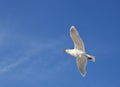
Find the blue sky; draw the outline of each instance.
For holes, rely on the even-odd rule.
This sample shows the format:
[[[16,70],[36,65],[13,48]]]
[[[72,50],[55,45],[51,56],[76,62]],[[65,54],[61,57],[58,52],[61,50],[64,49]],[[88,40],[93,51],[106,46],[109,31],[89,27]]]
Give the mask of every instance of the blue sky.
[[[119,40],[120,34],[120,0],[91,0],[93,1],[87,0],[47,0],[0,0],[0,87],[119,87],[120,85],[119,80],[120,82],[120,67],[119,69],[120,63],[119,64],[120,59],[119,55],[120,49],[120,38]],[[73,48],[73,44],[71,39],[69,35],[69,29],[72,25],[76,26],[85,44],[87,53],[96,56],[96,62],[94,63],[88,61],[87,68],[87,74],[85,78],[82,77],[79,72],[76,64],[76,60],[72,57],[64,53],[63,50],[69,48]]]

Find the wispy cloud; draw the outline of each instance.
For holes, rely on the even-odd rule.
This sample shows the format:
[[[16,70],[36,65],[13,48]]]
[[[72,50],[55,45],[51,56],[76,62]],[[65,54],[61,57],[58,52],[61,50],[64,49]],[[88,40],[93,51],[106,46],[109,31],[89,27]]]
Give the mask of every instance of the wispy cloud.
[[[26,61],[32,58],[34,58],[32,57],[38,54],[41,54],[41,52],[47,49],[50,49],[51,47],[52,46],[48,46],[48,45],[44,43],[44,44],[39,45],[41,46],[37,46],[34,48],[26,50],[25,51],[23,54],[18,54],[18,56],[16,56],[17,58],[18,59],[14,58],[13,59],[14,55],[13,54],[13,58],[11,55],[10,59],[11,57],[13,61],[14,60],[16,60],[12,62],[11,60],[11,63],[9,63],[8,64],[7,59],[3,61],[5,62],[6,60],[6,64],[5,65],[0,67],[0,73],[7,72],[12,69],[15,68]],[[17,54],[17,53],[16,51],[15,54]]]
[[[17,61],[17,62],[6,65],[0,68],[0,73],[3,73],[8,71],[15,67],[17,67],[21,62],[22,64],[23,60],[21,60]]]
[[[41,71],[42,72],[51,73],[53,69],[54,71],[54,73],[59,71],[61,68],[62,67],[63,67],[65,63],[58,62],[58,65],[56,62],[56,65],[52,65],[50,64],[54,64],[52,63],[55,62],[56,58],[52,58],[52,57],[56,57],[57,53],[55,56],[54,54],[58,52],[57,51],[61,50],[59,48],[59,45],[61,45],[61,41],[60,39],[58,40],[54,39],[53,41],[53,39],[48,41],[44,40],[46,41],[37,41],[33,39],[24,38],[22,38],[26,36],[18,35],[7,34],[7,37],[11,39],[6,39],[9,41],[4,41],[9,43],[4,45],[9,45],[7,49],[11,49],[12,53],[13,54],[7,54],[9,55],[11,56],[8,56],[5,54],[2,59],[3,59],[0,63],[0,73],[3,73],[8,72],[14,70],[19,66],[34,58],[34,60],[36,56],[39,55],[40,59],[39,58],[41,64],[38,64],[42,67],[39,67]],[[44,58],[40,58],[43,56],[44,57],[50,57],[45,60]],[[16,47],[16,44],[18,49],[14,48],[13,50],[12,46],[13,48],[15,44]],[[54,55],[50,54],[48,53],[54,53],[52,54]],[[11,40],[11,43],[8,42]],[[50,65],[52,66],[50,68],[49,64]],[[6,58],[5,58],[6,56],[8,57]],[[4,64],[1,63],[4,62]],[[16,39],[15,41],[13,40]],[[3,47],[2,49],[4,49]],[[57,47],[58,49],[56,49]],[[22,47],[19,47],[20,46]],[[62,50],[61,51],[62,53]]]

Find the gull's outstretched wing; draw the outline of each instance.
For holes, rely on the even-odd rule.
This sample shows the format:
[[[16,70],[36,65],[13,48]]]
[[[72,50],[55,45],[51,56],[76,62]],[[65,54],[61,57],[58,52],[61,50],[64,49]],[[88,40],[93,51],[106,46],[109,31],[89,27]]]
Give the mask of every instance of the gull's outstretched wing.
[[[85,70],[87,62],[87,60],[86,56],[82,55],[81,56],[81,57],[76,58],[77,65],[80,72],[82,76],[85,76],[86,74],[86,70]]]
[[[70,35],[74,43],[75,49],[81,50],[81,51],[85,52],[84,44],[81,38],[80,37],[78,32],[74,26],[71,26],[70,31]]]

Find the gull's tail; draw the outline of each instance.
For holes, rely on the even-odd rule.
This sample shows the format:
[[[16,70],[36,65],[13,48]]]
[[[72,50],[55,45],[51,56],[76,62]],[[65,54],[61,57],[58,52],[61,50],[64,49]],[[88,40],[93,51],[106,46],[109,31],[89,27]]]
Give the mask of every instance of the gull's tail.
[[[87,55],[87,59],[93,62],[95,62],[95,57],[87,54],[86,57]]]

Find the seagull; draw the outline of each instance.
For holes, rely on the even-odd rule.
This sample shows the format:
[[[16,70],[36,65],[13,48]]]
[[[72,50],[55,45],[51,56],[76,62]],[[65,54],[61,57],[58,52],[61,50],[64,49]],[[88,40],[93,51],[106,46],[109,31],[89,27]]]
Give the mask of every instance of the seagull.
[[[70,36],[73,41],[74,45],[74,49],[68,49],[64,50],[64,52],[76,58],[77,65],[80,72],[83,77],[86,75],[86,68],[87,60],[89,60],[93,62],[95,62],[95,60],[94,56],[88,55],[85,51],[85,47],[83,42],[81,38],[80,37],[78,32],[74,26],[71,26],[70,31]]]

